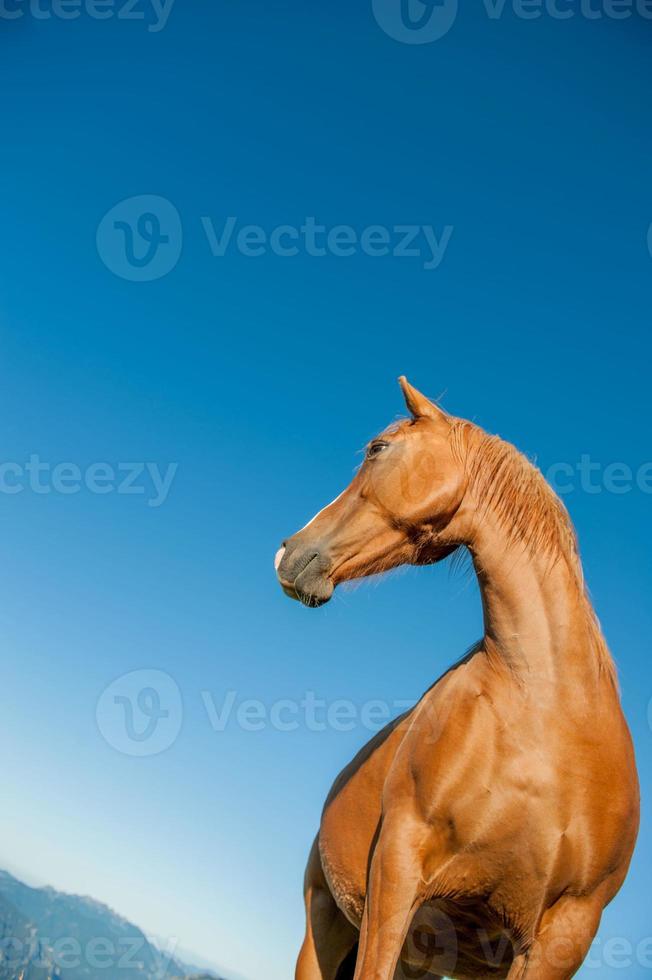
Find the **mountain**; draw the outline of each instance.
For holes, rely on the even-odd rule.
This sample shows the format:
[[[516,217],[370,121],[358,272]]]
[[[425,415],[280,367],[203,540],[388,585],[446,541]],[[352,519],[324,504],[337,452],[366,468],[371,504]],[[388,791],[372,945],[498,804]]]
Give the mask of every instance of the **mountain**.
[[[219,980],[216,974],[194,969],[168,953],[146,937],[139,928],[118,915],[106,906],[90,898],[58,892],[51,888],[32,888],[5,871],[0,871],[0,980],[95,980],[98,976],[106,980]]]

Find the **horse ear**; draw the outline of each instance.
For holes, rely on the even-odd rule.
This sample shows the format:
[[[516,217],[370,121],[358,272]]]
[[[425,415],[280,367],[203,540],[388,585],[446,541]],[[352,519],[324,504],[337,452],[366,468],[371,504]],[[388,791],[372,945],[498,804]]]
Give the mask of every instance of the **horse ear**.
[[[444,420],[448,418],[447,414],[414,387],[408,382],[405,376],[400,376],[398,380],[404,396],[407,408],[415,419],[420,418],[429,418],[435,420]]]

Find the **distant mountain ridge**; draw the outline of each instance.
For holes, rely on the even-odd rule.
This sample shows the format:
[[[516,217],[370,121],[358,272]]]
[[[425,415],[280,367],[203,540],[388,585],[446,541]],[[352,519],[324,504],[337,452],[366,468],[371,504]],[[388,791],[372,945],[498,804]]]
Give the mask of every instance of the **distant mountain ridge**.
[[[50,887],[32,888],[6,872],[0,870],[0,980],[95,980],[100,976],[105,980],[220,980],[217,974],[190,966],[149,940],[140,929],[101,903],[91,898],[59,892]]]

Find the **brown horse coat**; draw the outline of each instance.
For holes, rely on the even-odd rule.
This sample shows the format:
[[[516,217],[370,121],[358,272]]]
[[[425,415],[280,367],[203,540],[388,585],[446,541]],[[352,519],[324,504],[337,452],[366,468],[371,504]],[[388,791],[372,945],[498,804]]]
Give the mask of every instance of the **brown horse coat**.
[[[620,706],[613,663],[585,591],[575,539],[566,511],[536,469],[510,445],[467,422],[449,417],[401,378],[411,419],[392,426],[368,446],[366,461],[346,491],[282,546],[275,565],[284,591],[311,606],[327,601],[338,583],[406,563],[432,564],[464,545],[471,552],[482,595],[486,633],[475,649],[434,684],[415,708],[376,736],[338,777],[327,800],[305,877],[307,929],[296,972],[297,980],[391,980],[396,977],[510,978],[565,980],[579,969],[598,927],[602,910],[618,891],[626,875],[638,829],[638,786],[631,740]]]

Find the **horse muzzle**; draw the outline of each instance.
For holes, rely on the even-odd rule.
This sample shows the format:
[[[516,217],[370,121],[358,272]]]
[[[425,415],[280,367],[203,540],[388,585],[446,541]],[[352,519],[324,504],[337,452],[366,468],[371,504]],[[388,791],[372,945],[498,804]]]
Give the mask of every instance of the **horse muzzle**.
[[[332,562],[320,548],[312,546],[307,547],[290,539],[277,552],[274,563],[278,579],[286,595],[310,607],[318,607],[329,601],[334,591],[334,586],[328,575]]]

